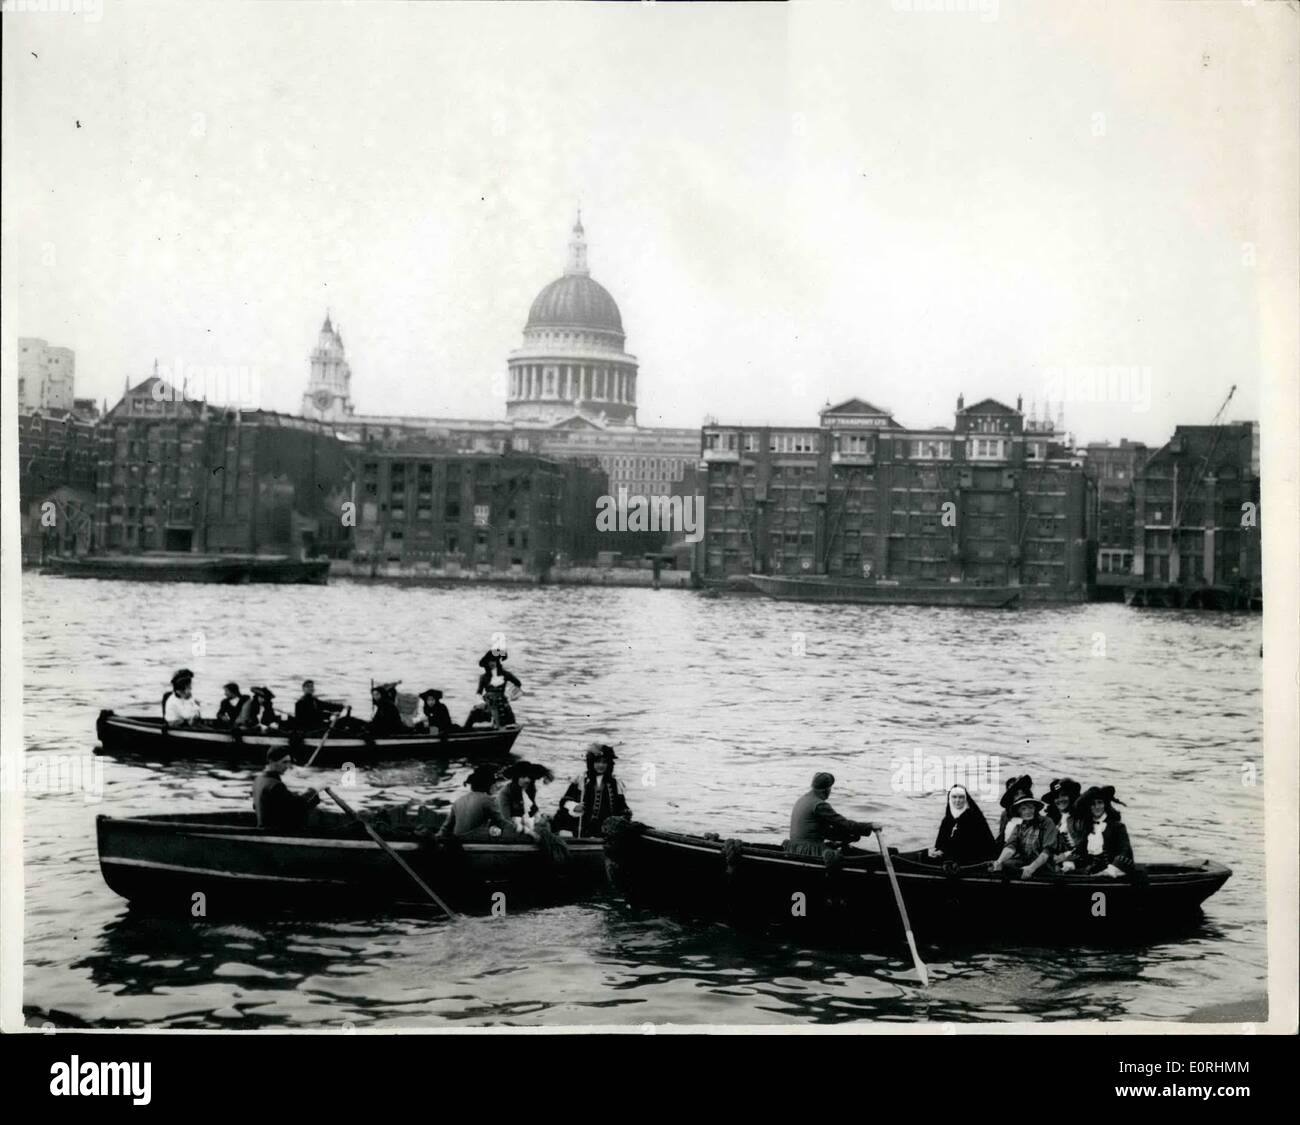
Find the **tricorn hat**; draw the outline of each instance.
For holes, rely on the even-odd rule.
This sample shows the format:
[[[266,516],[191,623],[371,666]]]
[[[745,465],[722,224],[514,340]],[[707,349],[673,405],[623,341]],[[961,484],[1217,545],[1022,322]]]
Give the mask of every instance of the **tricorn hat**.
[[[542,780],[549,782],[553,780],[553,774],[547,767],[526,761],[519,761],[509,765],[502,770],[500,776],[510,779],[523,778],[535,781]]]
[[[1042,797],[1043,802],[1051,803],[1062,796],[1069,798],[1072,803],[1077,799],[1081,791],[1081,784],[1069,778],[1058,778],[1051,781],[1047,790]]]
[[[595,742],[591,742],[586,749],[586,758],[589,763],[602,758],[607,761],[611,762],[616,760],[616,755],[612,746]]]
[[[432,699],[436,700],[442,698],[443,692],[437,689],[427,689],[419,694],[419,699]]]
[[[1005,809],[1011,809],[1016,803],[1020,803],[1020,799],[1012,800],[1023,794],[1032,799],[1033,782],[1030,775],[1014,776],[1007,781],[1004,794],[1000,800],[1001,806]]]
[[[254,686],[250,688],[250,693],[255,696],[259,696],[269,700],[274,699],[274,694],[269,688],[262,686]]]

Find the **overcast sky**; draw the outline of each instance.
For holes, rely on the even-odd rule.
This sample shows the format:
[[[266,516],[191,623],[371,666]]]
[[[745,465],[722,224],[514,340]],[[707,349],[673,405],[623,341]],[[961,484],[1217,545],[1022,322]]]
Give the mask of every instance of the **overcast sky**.
[[[503,417],[494,387],[538,289],[561,273],[575,205],[581,199],[593,275],[615,295],[640,372],[641,423],[698,426],[703,417],[807,424],[824,402],[860,394],[912,425],[950,424],[956,397],[1065,398],[1065,420],[1078,439],[1165,440],[1176,423],[1208,423],[1235,382],[1228,418],[1258,418],[1265,346],[1261,291],[1296,261],[1296,8],[1295,4],[971,3],[972,12],[912,13],[905,2],[717,7],[663,5],[111,4],[100,16],[7,11],[4,17],[2,370],[12,380],[20,334],[75,348],[79,395],[114,400],[153,364],[256,369],[262,407],[297,411],[317,330],[328,306],[343,329],[359,412]],[[1133,376],[1088,385],[1086,368],[1132,368]]]

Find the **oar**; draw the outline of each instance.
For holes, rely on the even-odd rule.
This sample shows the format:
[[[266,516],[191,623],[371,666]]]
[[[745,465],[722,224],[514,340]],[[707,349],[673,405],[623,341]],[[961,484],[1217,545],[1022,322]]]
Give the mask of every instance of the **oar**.
[[[320,790],[328,796],[347,814],[360,823],[377,845],[406,872],[406,873],[447,916],[449,920],[456,920],[458,916],[381,836],[369,823],[364,820],[329,787]]]
[[[900,888],[885,841],[877,827],[875,832],[902,922],[910,952],[916,969],[924,987],[928,987],[929,982],[927,970],[919,955]]]
[[[313,763],[323,747],[337,721],[341,716],[343,712],[336,712],[327,727],[327,728],[312,755],[304,765],[304,768],[310,767]]]

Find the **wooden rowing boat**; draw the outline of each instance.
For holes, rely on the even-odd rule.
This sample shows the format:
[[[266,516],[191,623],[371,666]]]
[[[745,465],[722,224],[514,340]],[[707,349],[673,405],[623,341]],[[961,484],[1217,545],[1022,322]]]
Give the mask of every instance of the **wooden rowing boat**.
[[[189,759],[217,760],[229,763],[262,765],[271,746],[287,746],[300,765],[311,758],[325,732],[243,732],[212,727],[169,728],[160,716],[120,715],[110,710],[102,710],[95,725],[100,747],[96,752],[125,756],[141,756],[158,760]],[[518,724],[500,728],[477,728],[440,734],[411,733],[370,738],[332,732],[313,763],[316,767],[335,768],[347,762],[356,764],[407,759],[452,759],[475,758],[490,760],[507,757],[522,728]]]
[[[223,812],[123,818],[98,815],[96,824],[100,869],[108,886],[123,898],[156,910],[192,914],[199,893],[207,919],[284,910],[323,910],[351,913],[429,905],[410,878],[350,818],[316,810],[305,828],[287,831],[258,829],[253,813]],[[438,894],[471,913],[568,900],[605,885],[603,841],[566,839],[567,856],[560,861],[526,835],[449,843],[408,830],[384,828],[384,839]]]
[[[854,850],[839,864],[829,868],[821,859],[790,855],[777,845],[721,840],[621,824],[606,826],[612,877],[631,900],[704,911],[762,924],[827,924],[850,935],[880,929],[895,934],[899,922],[888,878],[880,854]],[[1232,875],[1230,869],[1216,862],[1140,865],[1136,880],[1065,874],[1024,880],[989,871],[987,865],[945,869],[940,861],[929,860],[925,851],[890,851],[902,892],[917,934],[928,941],[985,930],[1041,931],[1045,927],[1072,934],[1072,941],[1191,915]]]

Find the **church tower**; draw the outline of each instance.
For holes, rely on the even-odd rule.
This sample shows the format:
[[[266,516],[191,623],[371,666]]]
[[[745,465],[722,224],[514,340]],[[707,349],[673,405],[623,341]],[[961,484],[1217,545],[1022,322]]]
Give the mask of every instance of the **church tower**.
[[[335,421],[349,418],[354,414],[350,392],[351,371],[345,357],[342,336],[333,325],[328,312],[320,332],[316,348],[311,352],[309,384],[303,397],[301,414],[305,417],[323,421]]]

